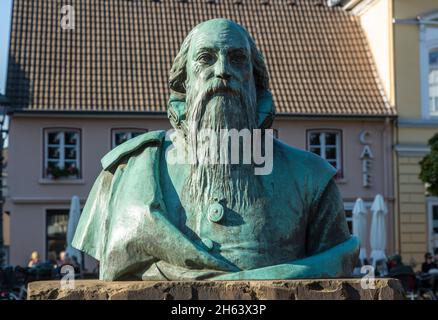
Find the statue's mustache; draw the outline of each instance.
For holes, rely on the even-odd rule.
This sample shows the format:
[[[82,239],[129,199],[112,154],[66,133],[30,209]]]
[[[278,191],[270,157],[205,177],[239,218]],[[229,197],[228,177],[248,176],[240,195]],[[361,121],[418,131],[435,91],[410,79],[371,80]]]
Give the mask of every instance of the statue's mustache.
[[[254,128],[255,124],[251,120],[256,116],[255,109],[256,103],[251,90],[246,90],[245,84],[232,79],[228,80],[213,78],[207,82],[199,83],[198,85],[192,84],[187,91],[187,102],[188,110],[187,119],[191,124],[192,128],[187,130],[196,136],[196,130],[200,127],[210,127],[249,128]],[[193,141],[197,139],[193,137]]]
[[[240,88],[229,81],[216,80],[211,82],[210,83],[206,89],[201,93],[202,97],[202,101],[205,103],[209,101],[213,96],[218,95],[225,95],[234,96],[238,97],[241,96],[241,92]]]

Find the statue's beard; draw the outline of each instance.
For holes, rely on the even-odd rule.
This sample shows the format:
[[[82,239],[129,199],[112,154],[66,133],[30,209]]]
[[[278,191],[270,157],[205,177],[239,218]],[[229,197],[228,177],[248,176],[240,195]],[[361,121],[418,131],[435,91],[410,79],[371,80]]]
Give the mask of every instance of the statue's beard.
[[[255,91],[238,89],[231,92],[216,92],[211,88],[218,88],[220,84],[214,87],[214,84],[202,93],[197,88],[187,89],[187,115],[188,129],[186,141],[191,151],[196,150],[197,158],[192,162],[190,173],[185,185],[184,195],[186,204],[205,206],[216,200],[226,202],[226,206],[239,212],[251,206],[259,196],[261,188],[258,176],[254,176],[254,167],[251,155],[251,164],[242,164],[242,141],[239,142],[239,164],[231,163],[231,152],[227,152],[225,157],[220,155],[227,149],[220,138],[224,130],[237,129],[237,130],[248,129],[252,135],[252,130],[257,128],[256,122],[257,116],[256,109],[257,105]],[[202,163],[202,159],[216,159],[216,163],[207,162]],[[207,132],[214,134],[219,138],[213,141]],[[223,161],[224,157],[228,161]]]

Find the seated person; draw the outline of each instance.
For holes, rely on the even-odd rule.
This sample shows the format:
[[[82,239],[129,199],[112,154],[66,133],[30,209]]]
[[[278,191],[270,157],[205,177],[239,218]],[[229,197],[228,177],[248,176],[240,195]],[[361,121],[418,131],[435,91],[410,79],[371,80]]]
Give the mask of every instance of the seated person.
[[[421,272],[424,273],[428,273],[430,269],[435,269],[437,268],[437,264],[433,261],[432,255],[428,252],[427,252],[424,257],[425,257],[425,261],[422,264]]]
[[[41,263],[39,256],[39,253],[37,251],[33,251],[31,255],[31,257],[28,263],[28,267],[31,268],[35,267],[39,264]]]
[[[411,266],[405,265],[402,260],[402,258],[400,255],[396,254],[390,258],[390,261],[392,266],[388,274],[389,277],[395,277],[398,275],[411,275],[409,274],[415,275],[415,273]]]

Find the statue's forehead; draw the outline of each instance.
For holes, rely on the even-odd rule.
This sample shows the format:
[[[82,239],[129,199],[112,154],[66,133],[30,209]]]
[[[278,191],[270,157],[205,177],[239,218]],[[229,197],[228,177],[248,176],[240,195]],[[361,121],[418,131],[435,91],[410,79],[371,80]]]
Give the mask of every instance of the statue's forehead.
[[[197,27],[192,38],[190,47],[192,52],[200,48],[209,47],[221,49],[238,48],[243,48],[249,50],[249,44],[247,36],[242,28],[236,24],[228,21],[211,21],[203,24]]]

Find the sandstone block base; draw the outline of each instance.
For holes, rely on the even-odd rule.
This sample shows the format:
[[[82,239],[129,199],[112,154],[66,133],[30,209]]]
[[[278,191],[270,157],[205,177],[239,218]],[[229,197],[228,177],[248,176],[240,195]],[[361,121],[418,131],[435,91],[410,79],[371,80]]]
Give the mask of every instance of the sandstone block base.
[[[167,300],[175,299],[184,300],[208,300],[219,299],[242,300],[302,300],[306,299],[315,300],[325,299],[336,300],[358,299],[369,300],[392,300],[403,299],[403,290],[400,282],[395,279],[375,279],[375,289],[361,289],[360,279],[311,279],[307,280],[243,281],[176,281],[108,282],[96,280],[76,280],[74,289],[60,288],[60,281],[40,281],[29,283],[28,290],[28,299],[33,300],[55,299],[80,300]]]

